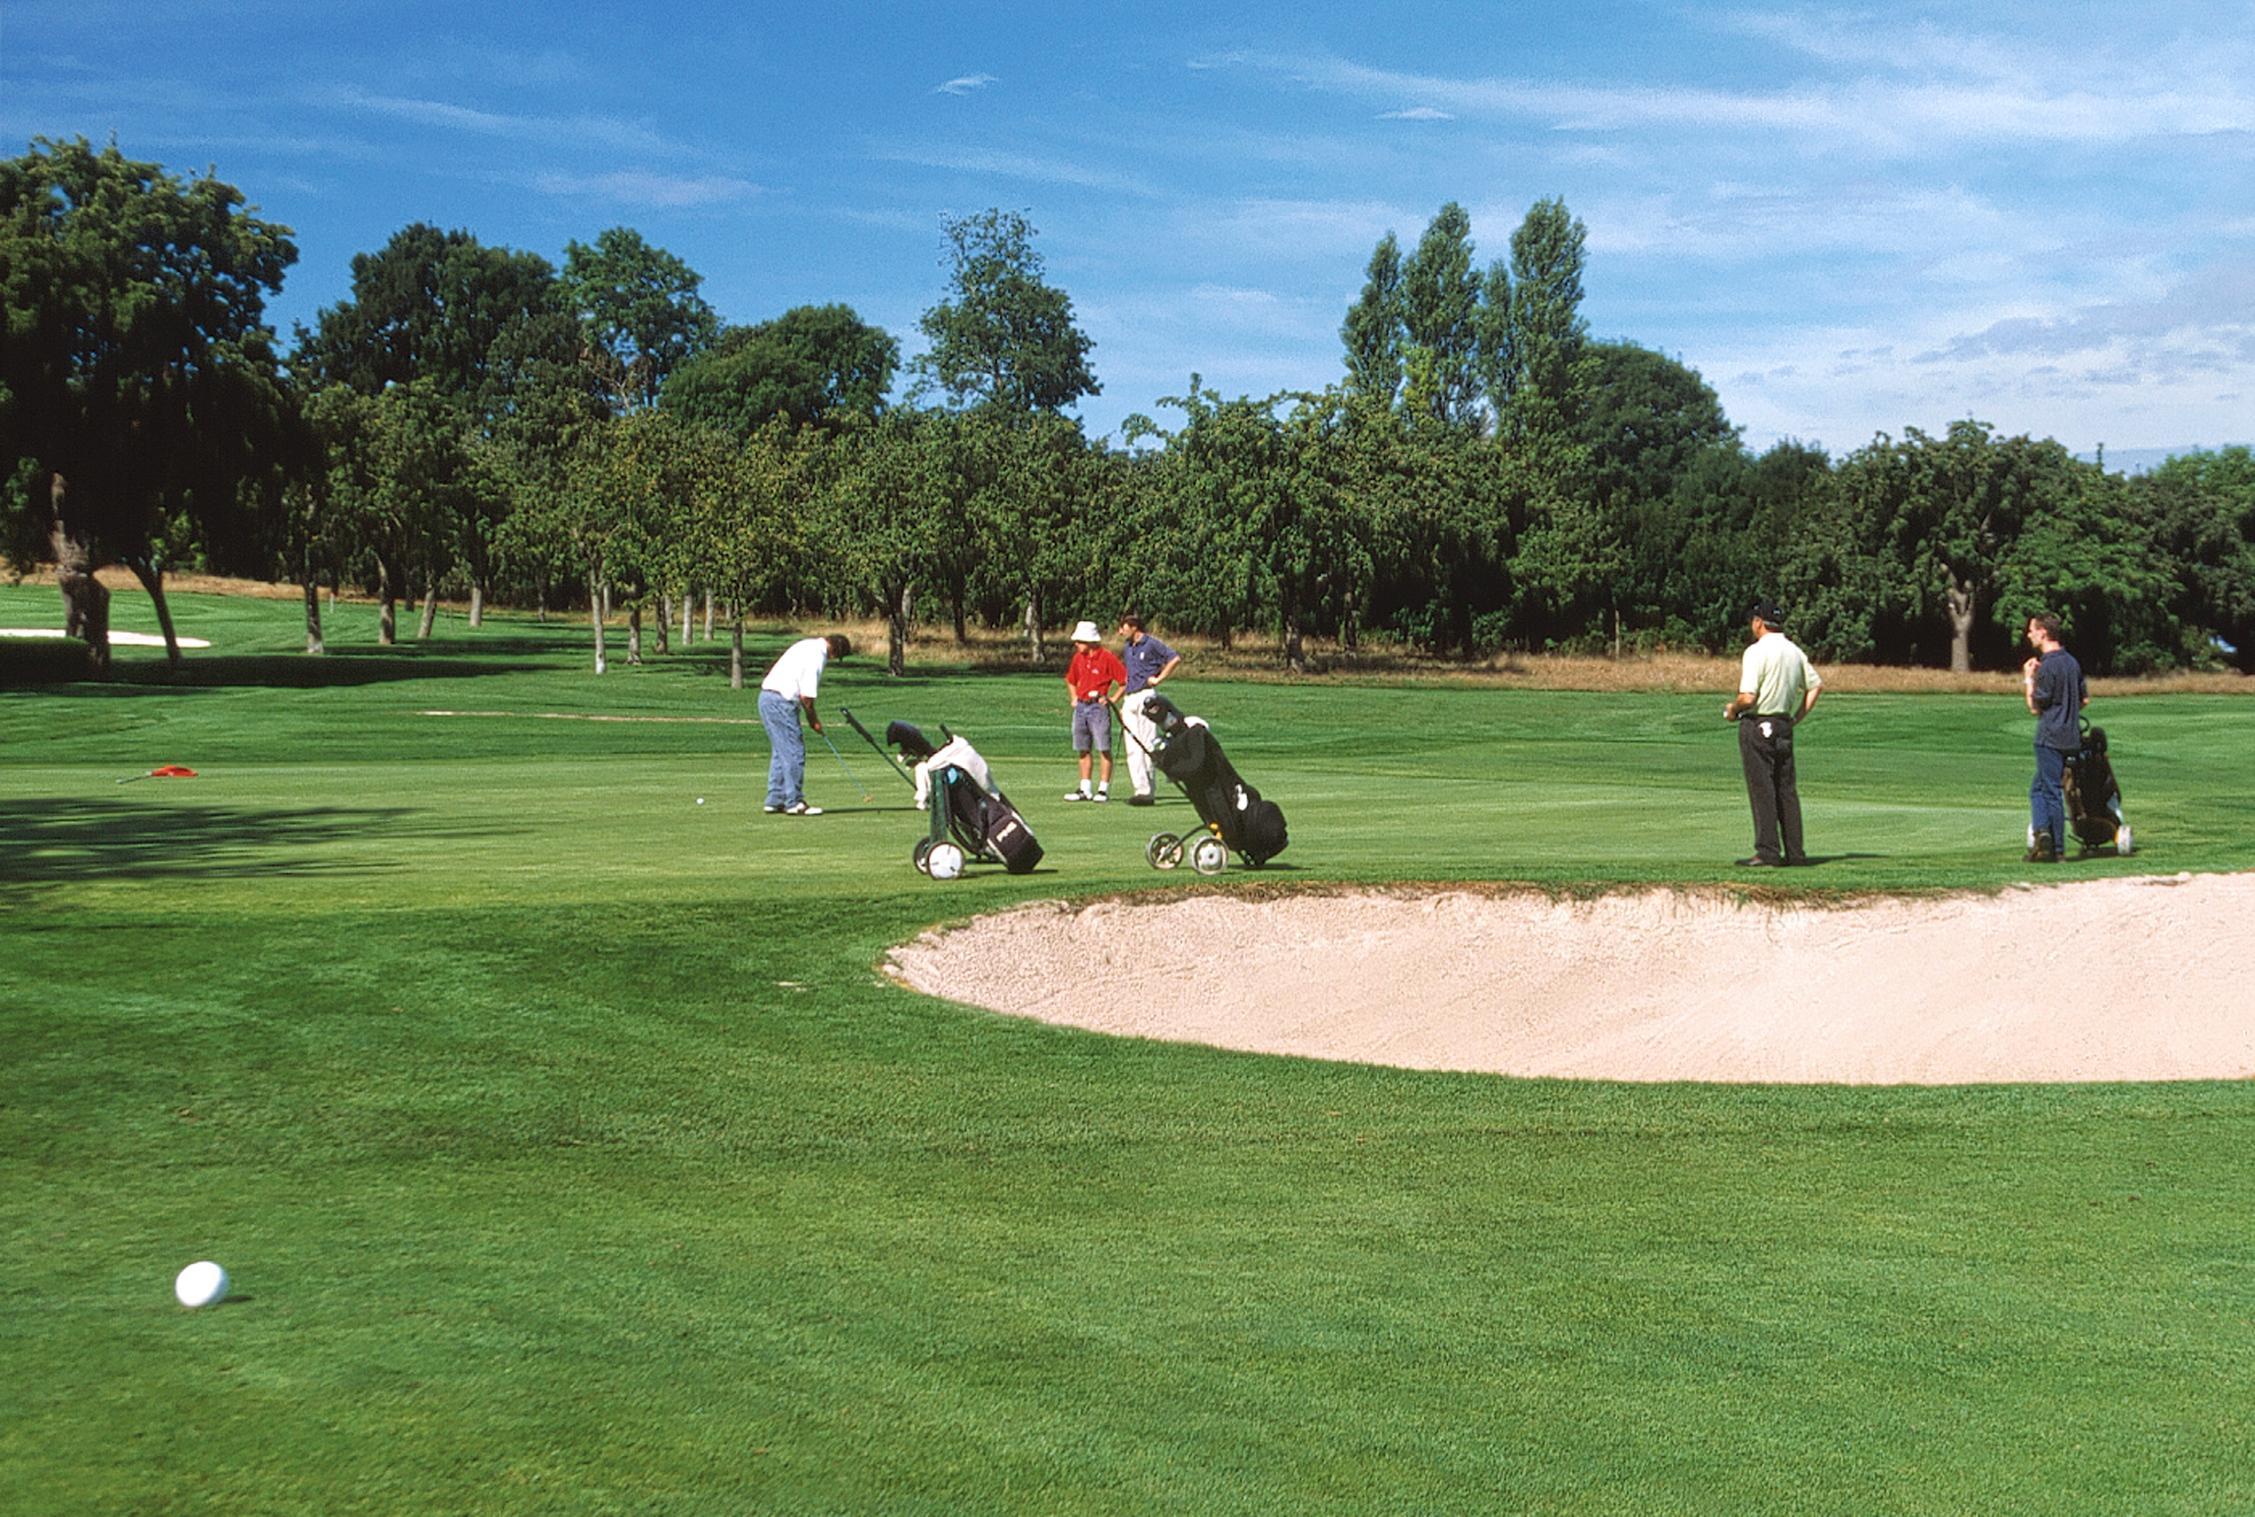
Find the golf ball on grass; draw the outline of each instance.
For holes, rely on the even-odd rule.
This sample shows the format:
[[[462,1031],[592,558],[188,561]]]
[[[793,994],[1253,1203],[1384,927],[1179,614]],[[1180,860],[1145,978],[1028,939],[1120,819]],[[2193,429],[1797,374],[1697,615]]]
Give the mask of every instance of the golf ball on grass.
[[[182,1306],[194,1309],[215,1303],[227,1296],[229,1278],[224,1268],[209,1260],[190,1264],[179,1272],[175,1282],[175,1295]]]
[[[695,803],[700,806],[705,805],[705,798],[701,797],[697,797]]]

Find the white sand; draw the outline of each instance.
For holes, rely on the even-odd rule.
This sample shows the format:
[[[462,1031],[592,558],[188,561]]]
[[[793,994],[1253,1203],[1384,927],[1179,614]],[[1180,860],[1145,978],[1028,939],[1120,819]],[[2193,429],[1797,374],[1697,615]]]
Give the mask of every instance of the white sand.
[[[893,951],[886,971],[918,990],[1002,1012],[1103,1031],[1257,1051],[1427,1069],[1649,1081],[1925,1084],[2245,1078],[2255,1074],[2255,875],[2095,880],[1937,899],[1872,899],[1838,907],[1764,906],[1727,894],[1653,890],[1572,902],[1526,892],[1354,893],[1251,899],[1218,894],[1028,906],[922,937]]]
[[[115,646],[164,646],[164,638],[160,635],[113,630],[108,633],[108,641]],[[61,629],[36,629],[0,628],[0,637],[44,639],[67,639],[71,635]],[[206,648],[211,646],[208,640],[183,636],[176,639],[181,648]]]

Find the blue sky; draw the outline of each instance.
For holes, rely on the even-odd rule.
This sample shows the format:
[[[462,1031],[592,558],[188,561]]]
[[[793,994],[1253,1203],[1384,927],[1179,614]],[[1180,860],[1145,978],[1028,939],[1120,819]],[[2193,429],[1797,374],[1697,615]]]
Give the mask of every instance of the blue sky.
[[[1654,346],[1700,369],[1756,447],[1789,435],[1842,451],[1913,424],[1934,431],[1965,415],[2113,455],[2255,439],[2255,5],[1964,5],[1946,9],[1579,4],[527,6],[10,0],[0,12],[0,141],[81,134],[186,172],[210,165],[296,233],[302,256],[272,311],[283,329],[348,293],[350,256],[423,219],[561,260],[565,243],[626,223],[689,260],[725,319],[751,323],[799,303],[845,301],[916,348],[915,318],[944,294],[939,217],[998,205],[1024,210],[1089,335],[1103,392],[1081,408],[1096,433],[1181,391],[1193,370],[1227,394],[1323,385],[1340,375],[1339,324],[1381,233],[1411,244],[1446,199],[1469,209],[1482,261],[1500,256],[1530,202],[1559,194],[1589,228],[1585,312],[1594,333]]]

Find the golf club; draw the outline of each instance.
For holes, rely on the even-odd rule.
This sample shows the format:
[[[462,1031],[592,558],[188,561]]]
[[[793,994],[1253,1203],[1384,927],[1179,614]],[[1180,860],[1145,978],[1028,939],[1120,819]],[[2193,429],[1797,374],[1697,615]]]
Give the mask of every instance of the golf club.
[[[849,708],[841,708],[841,714],[853,729],[862,736],[901,778],[913,788],[915,780],[885,748],[858,720]]]
[[[861,785],[845,762],[841,753],[825,732],[816,729],[817,734],[831,752],[851,784],[865,803],[875,801],[874,794]]]

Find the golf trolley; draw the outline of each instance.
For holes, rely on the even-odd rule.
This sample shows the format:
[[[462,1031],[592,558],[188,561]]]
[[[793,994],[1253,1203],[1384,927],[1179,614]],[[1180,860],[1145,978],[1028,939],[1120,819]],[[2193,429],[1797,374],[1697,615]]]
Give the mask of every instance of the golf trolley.
[[[2105,730],[2083,721],[2078,748],[2066,756],[2062,784],[2068,830],[2076,839],[2080,857],[2110,846],[2118,857],[2134,853],[2134,834],[2124,815],[2119,786],[2109,758],[2109,743]],[[2029,828],[2029,846],[2036,844],[2033,823]]]
[[[1190,799],[1204,826],[1202,833],[1157,833],[1146,843],[1146,859],[1152,868],[1171,871],[1187,861],[1195,872],[1207,877],[1222,873],[1233,850],[1250,867],[1259,868],[1286,848],[1288,836],[1282,809],[1244,782],[1203,720],[1188,718],[1163,696],[1147,694],[1144,711],[1158,726],[1159,741],[1148,750],[1157,768]]]
[[[916,725],[896,720],[887,725],[886,740],[923,771],[929,790],[931,829],[912,846],[912,862],[919,871],[934,879],[960,878],[969,863],[1000,863],[1012,875],[1030,872],[1045,853],[1029,826],[998,788],[994,788],[983,757],[964,739],[941,727],[946,743],[935,748]],[[913,788],[919,783],[848,710],[841,714]]]

